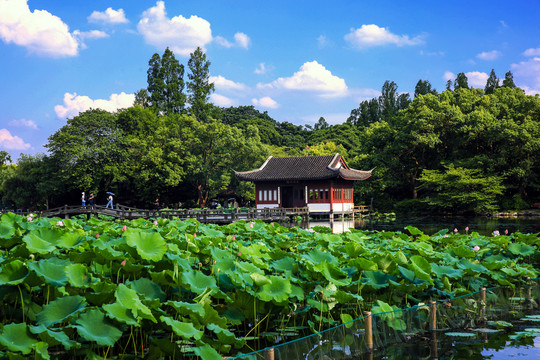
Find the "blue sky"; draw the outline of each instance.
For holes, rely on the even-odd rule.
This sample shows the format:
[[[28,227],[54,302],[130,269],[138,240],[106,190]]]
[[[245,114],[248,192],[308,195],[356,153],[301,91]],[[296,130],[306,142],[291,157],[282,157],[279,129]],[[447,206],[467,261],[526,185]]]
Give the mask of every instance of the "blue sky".
[[[112,111],[131,105],[136,91],[147,86],[146,75],[149,60],[154,53],[162,54],[167,46],[171,48],[180,62],[187,66],[189,55],[198,45],[205,49],[216,90],[211,99],[214,104],[221,106],[253,105],[279,121],[288,121],[297,124],[313,124],[322,116],[331,124],[342,123],[359,102],[378,95],[385,80],[395,81],[401,92],[413,92],[418,79],[429,80],[438,91],[444,90],[446,80],[461,72],[466,73],[471,86],[482,88],[492,68],[501,79],[509,69],[513,72],[516,84],[531,94],[540,94],[540,2],[535,0],[521,1],[325,1],[272,1],[214,0],[118,1],[0,0],[0,150],[9,151],[14,161],[22,154],[44,153],[48,137],[65,124],[66,120],[91,107]]]

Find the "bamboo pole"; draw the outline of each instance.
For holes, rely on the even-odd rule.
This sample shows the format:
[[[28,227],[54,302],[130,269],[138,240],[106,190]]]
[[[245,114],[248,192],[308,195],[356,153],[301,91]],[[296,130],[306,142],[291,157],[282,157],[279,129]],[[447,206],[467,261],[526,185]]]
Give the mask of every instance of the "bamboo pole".
[[[437,319],[436,314],[436,301],[430,300],[430,308],[431,312],[430,321],[430,330],[433,331],[437,329],[436,322]]]
[[[365,337],[366,345],[369,351],[373,351],[373,339],[372,318],[372,312],[370,311],[366,311],[364,312],[365,320]]]
[[[481,305],[481,313],[482,319],[485,319],[486,313],[486,289],[485,287],[481,287],[480,290],[482,304]]]
[[[265,360],[274,360],[274,348],[269,348],[271,349],[267,349],[265,353]]]

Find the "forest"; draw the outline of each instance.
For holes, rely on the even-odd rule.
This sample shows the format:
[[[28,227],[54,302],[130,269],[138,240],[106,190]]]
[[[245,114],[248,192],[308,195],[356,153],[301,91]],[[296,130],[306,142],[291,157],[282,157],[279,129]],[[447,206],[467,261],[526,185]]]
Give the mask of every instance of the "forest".
[[[105,203],[106,191],[114,192],[118,203],[145,208],[151,207],[157,197],[165,207],[207,207],[212,199],[236,198],[241,205],[253,204],[254,190],[253,184],[237,182],[232,170],[243,171],[259,167],[268,156],[297,156],[341,154],[350,167],[363,170],[374,169],[371,179],[355,184],[355,204],[371,204],[379,211],[483,214],[503,210],[527,209],[540,200],[540,97],[528,95],[515,85],[510,71],[500,80],[492,70],[484,89],[469,87],[465,73],[458,74],[454,82],[449,80],[444,91],[438,93],[427,80],[419,79],[413,95],[398,92],[398,85],[388,80],[382,86],[380,96],[360,103],[341,124],[329,125],[323,117],[313,126],[278,121],[251,106],[221,108],[208,101],[215,87],[210,81],[210,64],[201,48],[192,53],[186,69],[168,48],[162,55],[154,54],[148,63],[147,88],[137,91],[134,106],[113,113],[98,109],[90,109],[70,119],[47,140],[48,154],[25,155],[12,160],[7,152],[0,151],[0,209],[42,209],[80,202],[81,191],[97,194],[97,204]]]

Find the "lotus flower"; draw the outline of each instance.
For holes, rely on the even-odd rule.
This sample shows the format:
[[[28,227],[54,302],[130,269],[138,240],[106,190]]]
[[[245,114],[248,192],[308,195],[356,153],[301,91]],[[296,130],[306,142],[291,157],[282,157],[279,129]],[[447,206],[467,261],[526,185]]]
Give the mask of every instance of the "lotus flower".
[[[508,235],[509,232],[508,229],[505,229],[505,235]]]
[[[499,236],[500,234],[501,233],[497,230],[496,230],[494,231],[493,232],[493,236]]]
[[[454,228],[454,233],[458,233],[458,229],[456,228]]]
[[[252,221],[250,224],[250,228],[253,228],[254,224]]]
[[[481,248],[477,245],[473,247],[473,251],[478,252],[480,249]]]
[[[31,216],[30,216],[28,217],[27,218],[28,223],[29,222],[33,222],[33,220]]]
[[[158,225],[158,221],[156,219],[154,222],[154,225]]]
[[[121,266],[125,266],[127,262],[127,260],[125,259],[121,262]]]
[[[96,238],[99,238],[100,234],[99,236],[99,233],[96,233]]]
[[[65,225],[64,224],[60,219],[59,221],[57,221],[56,225],[61,227]]]
[[[240,252],[238,252],[237,256],[240,257],[242,253]]]
[[[236,238],[235,239],[235,235],[234,236],[233,234],[232,239],[234,242]]]
[[[125,231],[127,230],[127,226],[125,224],[122,228],[122,231],[126,232]]]

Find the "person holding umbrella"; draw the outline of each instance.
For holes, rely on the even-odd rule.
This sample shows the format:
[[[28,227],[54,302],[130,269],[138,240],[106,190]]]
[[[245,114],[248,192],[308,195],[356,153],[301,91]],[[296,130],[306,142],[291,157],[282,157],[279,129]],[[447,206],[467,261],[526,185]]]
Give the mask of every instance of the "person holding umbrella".
[[[107,207],[108,209],[110,204],[110,208],[113,209],[113,195],[115,195],[115,194],[111,192],[107,192],[108,196],[109,195],[107,199],[108,199],[108,201],[106,205],[106,209]]]

